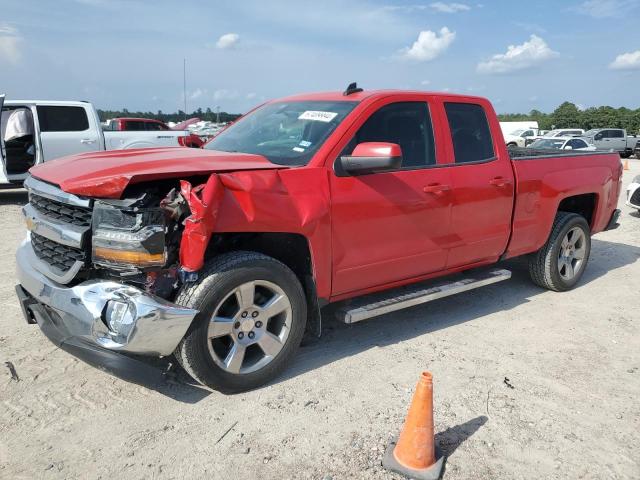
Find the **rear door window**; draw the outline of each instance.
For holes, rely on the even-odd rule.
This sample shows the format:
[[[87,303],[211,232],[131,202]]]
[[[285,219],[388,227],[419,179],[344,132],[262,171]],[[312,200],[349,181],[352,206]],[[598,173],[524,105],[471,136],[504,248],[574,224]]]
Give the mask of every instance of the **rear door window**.
[[[89,123],[85,108],[78,106],[43,106],[37,106],[38,119],[41,132],[60,132],[85,131],[89,129]]]
[[[622,138],[624,137],[623,132],[622,130],[610,130],[610,137],[613,138]]]
[[[485,112],[482,106],[475,104],[446,102],[445,109],[447,116],[454,149],[455,163],[465,163],[487,161],[495,158],[492,139],[488,122]]]

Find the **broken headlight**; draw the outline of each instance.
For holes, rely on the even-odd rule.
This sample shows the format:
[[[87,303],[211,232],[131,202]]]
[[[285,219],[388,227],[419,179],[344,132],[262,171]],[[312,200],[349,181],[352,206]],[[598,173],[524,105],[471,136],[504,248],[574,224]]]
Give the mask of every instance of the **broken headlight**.
[[[112,205],[105,202],[96,201],[94,206],[92,222],[93,227],[92,248],[92,259],[94,264],[115,269],[135,269],[164,266],[167,257],[165,243],[165,221],[164,212],[159,208],[124,208]]]

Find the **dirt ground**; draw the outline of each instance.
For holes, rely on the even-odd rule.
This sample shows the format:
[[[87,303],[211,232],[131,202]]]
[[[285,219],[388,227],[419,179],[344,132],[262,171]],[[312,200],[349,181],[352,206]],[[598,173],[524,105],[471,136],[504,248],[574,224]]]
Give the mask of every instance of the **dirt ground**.
[[[381,469],[381,459],[388,440],[400,430],[419,372],[428,369],[434,374],[437,441],[447,456],[445,479],[589,478],[604,479],[640,478],[640,215],[621,203],[621,228],[594,236],[591,261],[579,287],[568,293],[552,293],[531,285],[523,262],[508,262],[514,273],[512,280],[352,326],[328,321],[325,337],[303,348],[285,375],[273,384],[250,393],[228,396],[173,382],[154,390],[128,383],[85,364],[53,346],[35,326],[25,324],[14,296],[14,252],[25,233],[19,207],[26,199],[23,191],[0,191],[0,222],[4,246],[0,252],[0,469],[0,479],[174,478],[243,479],[361,479],[400,478]],[[625,185],[640,172],[640,160],[630,160],[631,170],[625,173]],[[14,365],[20,381],[12,380],[6,361]]]

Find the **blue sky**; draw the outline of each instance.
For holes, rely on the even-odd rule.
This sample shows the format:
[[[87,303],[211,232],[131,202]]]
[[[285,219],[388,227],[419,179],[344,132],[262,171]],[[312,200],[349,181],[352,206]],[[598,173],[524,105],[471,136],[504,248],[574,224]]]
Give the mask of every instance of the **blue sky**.
[[[525,112],[535,108],[548,112],[567,99],[584,107],[604,105],[640,108],[640,0],[511,1],[437,2],[366,0],[281,1],[273,0],[198,1],[80,0],[0,0],[0,89],[11,98],[82,99],[93,101],[99,108],[122,108],[171,112],[183,107],[182,62],[187,61],[188,110],[220,106],[223,111],[243,112],[264,100],[299,92],[343,89],[351,80],[366,88],[403,88],[476,94],[490,98],[499,112]]]

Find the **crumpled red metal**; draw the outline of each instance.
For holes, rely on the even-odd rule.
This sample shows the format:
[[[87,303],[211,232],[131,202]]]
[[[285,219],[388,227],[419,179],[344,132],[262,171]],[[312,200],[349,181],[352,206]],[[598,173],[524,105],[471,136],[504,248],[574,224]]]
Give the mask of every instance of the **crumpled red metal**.
[[[206,183],[193,187],[190,182],[184,180],[180,181],[181,194],[189,206],[191,214],[185,221],[180,248],[180,264],[185,271],[195,272],[203,268],[206,249],[214,229],[220,204],[224,189],[217,174],[212,174]]]

